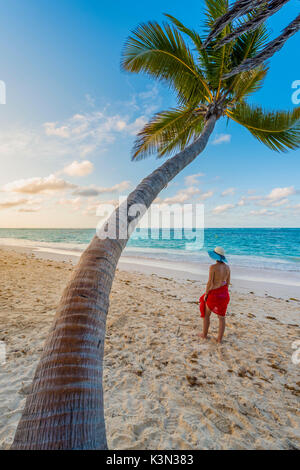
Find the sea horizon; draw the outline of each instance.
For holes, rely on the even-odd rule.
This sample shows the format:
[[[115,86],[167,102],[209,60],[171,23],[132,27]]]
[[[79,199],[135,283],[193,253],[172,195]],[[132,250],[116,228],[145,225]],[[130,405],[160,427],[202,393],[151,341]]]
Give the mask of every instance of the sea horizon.
[[[253,228],[238,227],[214,228],[210,227],[203,230],[185,229],[185,240],[180,235],[182,230],[162,229],[152,229],[152,235],[149,239],[147,229],[141,229],[133,233],[121,258],[132,257],[137,259],[146,258],[164,263],[165,261],[193,266],[202,264],[207,266],[211,261],[207,252],[217,246],[223,246],[225,250],[230,264],[234,267],[247,268],[293,274],[300,275],[300,228]],[[49,249],[59,252],[67,250],[77,255],[84,250],[96,232],[94,228],[87,229],[69,228],[40,228],[29,229],[25,228],[11,229],[0,228],[0,244],[21,245],[44,250]]]

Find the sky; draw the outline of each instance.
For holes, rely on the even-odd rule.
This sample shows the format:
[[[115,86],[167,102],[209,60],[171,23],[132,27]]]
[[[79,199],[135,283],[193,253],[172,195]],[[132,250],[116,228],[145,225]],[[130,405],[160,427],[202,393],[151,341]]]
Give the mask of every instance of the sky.
[[[0,48],[1,66],[0,79],[6,85],[6,104],[0,104],[0,227],[21,228],[93,228],[100,221],[95,212],[100,202],[113,203],[133,190],[139,181],[163,162],[153,157],[137,162],[131,162],[131,151],[136,134],[154,113],[175,105],[174,97],[167,87],[148,77],[126,73],[120,69],[121,52],[126,38],[137,25],[148,20],[164,21],[164,13],[172,14],[190,27],[200,30],[204,15],[204,1],[181,2],[174,0],[143,2],[135,0],[108,2],[97,0],[0,0]],[[160,201],[166,203],[195,203],[204,204],[206,227],[300,227],[300,150],[280,154],[273,152],[253,138],[249,132],[236,124],[220,120],[206,149],[197,159],[175,178],[159,196]],[[292,102],[293,83],[300,80],[300,33],[297,33],[271,61],[269,73],[262,89],[249,99],[251,103],[263,105],[267,109],[292,109],[297,105]],[[268,22],[273,38],[299,13],[299,0],[291,1]]]

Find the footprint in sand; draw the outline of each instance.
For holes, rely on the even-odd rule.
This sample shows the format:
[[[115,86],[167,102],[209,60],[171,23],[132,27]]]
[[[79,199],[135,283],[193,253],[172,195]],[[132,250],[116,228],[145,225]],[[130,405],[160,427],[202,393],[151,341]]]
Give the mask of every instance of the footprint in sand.
[[[213,409],[209,408],[205,409],[207,410],[203,410],[203,414],[208,420],[212,422],[217,429],[223,433],[231,434],[232,432],[233,423],[228,419],[216,413]]]
[[[159,427],[158,422],[153,420],[150,420],[137,424],[132,425],[132,430],[135,436],[140,438],[142,434],[144,434],[147,430],[156,429]]]
[[[122,405],[122,408],[125,413],[129,416],[139,416],[139,414],[143,411],[143,407],[142,403],[138,400],[136,399],[128,398],[128,400],[124,401]]]
[[[116,436],[111,438],[110,443],[109,441],[110,446],[109,447],[113,449],[127,450],[132,443],[133,439],[133,437],[123,434],[118,434],[116,431]]]
[[[175,433],[176,429],[178,429],[178,418],[176,417],[169,417],[165,419],[163,423],[164,429],[167,433],[171,434],[171,435]]]
[[[30,383],[28,384],[23,386],[18,392],[20,395],[24,395],[25,396],[30,394],[32,389],[32,383]]]
[[[236,397],[237,404],[240,411],[243,415],[248,416],[256,417],[260,414],[258,410],[255,406],[255,405],[248,403],[244,400],[238,397]]]
[[[192,432],[198,431],[201,426],[203,426],[203,423],[201,423],[201,417],[197,416],[194,414],[190,414],[184,413],[180,418],[180,424],[181,424],[189,431],[194,431]]]

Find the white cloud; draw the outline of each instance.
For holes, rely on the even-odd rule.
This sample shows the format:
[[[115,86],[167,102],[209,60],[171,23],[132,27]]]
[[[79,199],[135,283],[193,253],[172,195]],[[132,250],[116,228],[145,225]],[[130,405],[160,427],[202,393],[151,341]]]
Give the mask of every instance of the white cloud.
[[[18,212],[36,212],[40,210],[41,208],[40,204],[42,203],[42,199],[38,198],[31,197],[29,198],[21,198],[15,199],[17,198],[1,201],[0,204],[0,210],[3,209],[8,209],[15,208],[19,206],[25,206],[18,209]]]
[[[85,158],[92,153],[105,151],[108,145],[112,144],[120,135],[126,137],[131,136],[141,129],[150,116],[160,105],[160,100],[156,86],[143,93],[133,95],[130,102],[119,102],[114,105],[115,109],[108,105],[100,109],[96,109],[94,101],[90,102],[89,97],[86,97],[90,110],[85,113],[77,113],[64,120],[50,122],[46,122],[37,128],[16,128],[12,130],[0,130],[0,154],[7,158],[15,158],[21,155],[25,159],[57,159],[62,157]]]
[[[81,207],[82,199],[79,197],[72,199],[68,199],[64,198],[59,200],[58,202],[60,205],[68,207],[75,211],[78,211]]]
[[[285,205],[289,203],[289,201],[286,197],[285,199],[282,199],[276,202],[274,202],[272,203],[272,207],[277,207]]]
[[[144,116],[149,116],[161,108],[161,100],[159,95],[159,91],[157,85],[153,86],[148,86],[146,91],[140,92],[141,93],[136,93],[132,95],[130,101],[125,103],[121,103],[126,105],[126,107],[140,112]]]
[[[188,186],[193,186],[197,184],[199,184],[199,178],[205,176],[203,173],[199,173],[195,174],[189,175],[185,177],[185,185]]]
[[[71,143],[74,150],[82,157],[102,148],[107,144],[113,143],[119,134],[126,135],[135,135],[143,127],[159,104],[158,89],[155,87],[145,92],[133,95],[130,103],[126,102],[122,102],[118,103],[119,112],[115,113],[108,113],[109,106],[101,110],[94,110],[88,113],[76,114],[63,122],[48,122],[43,125],[45,133],[49,138],[54,138],[59,139],[60,144],[68,145]],[[154,106],[152,100],[156,100]]]
[[[76,195],[86,197],[92,197],[97,196],[102,194],[119,193],[123,191],[126,191],[130,186],[130,182],[128,181],[124,181],[122,182],[117,184],[111,187],[98,187],[93,185],[85,187],[79,187],[75,190],[73,194]]]
[[[7,209],[22,205],[27,203],[28,199],[23,198],[21,199],[17,199],[1,201],[0,204],[0,210],[3,209]]]
[[[19,209],[18,212],[25,213],[33,213],[38,212],[42,209],[41,208],[39,205],[38,207],[26,208],[27,207]]]
[[[94,108],[95,106],[95,100],[91,95],[87,93],[85,96],[86,101],[88,105]]]
[[[57,138],[66,146],[72,146],[78,155],[84,157],[91,153],[104,147],[108,144],[112,144],[116,139],[118,134],[129,135],[134,135],[144,126],[148,119],[146,115],[139,116],[132,119],[126,114],[122,115],[118,113],[109,115],[106,110],[102,111],[94,111],[90,113],[80,114],[75,114],[63,123],[53,122],[49,122],[44,124],[45,133],[48,137]]]
[[[250,211],[250,215],[259,216],[271,216],[276,215],[276,213],[275,211],[271,211],[267,209],[262,209],[255,211],[257,210]]]
[[[115,199],[111,200],[105,201],[97,201],[89,203],[85,208],[83,212],[84,215],[91,216],[97,216],[97,211],[101,208],[102,204],[104,209],[105,209],[105,206],[112,206],[116,207],[119,203],[119,201]],[[99,214],[98,216],[100,219],[106,217],[106,215],[101,216]],[[105,210],[103,212],[105,215]]]
[[[136,118],[133,123],[127,124],[125,122],[125,126],[124,129],[132,135],[136,135],[144,126],[147,123],[148,119],[144,116],[143,116]]]
[[[174,195],[164,199],[158,198],[154,201],[157,203],[164,204],[178,204],[192,202],[196,195],[197,197],[197,201],[203,201],[213,196],[214,192],[210,191],[204,192],[194,185],[199,185],[198,179],[205,175],[202,173],[198,173],[190,175],[185,177],[185,185],[189,187],[181,189]]]
[[[7,184],[3,187],[3,191],[27,194],[32,194],[45,193],[57,191],[62,191],[67,189],[76,188],[76,185],[70,183],[53,175],[46,177],[38,177],[18,180],[11,183]]]
[[[63,173],[64,173],[70,176],[85,176],[90,174],[93,172],[94,166],[90,161],[86,160],[82,161],[83,162],[74,161],[63,169]]]
[[[224,197],[230,195],[234,195],[236,190],[234,190],[236,189],[232,187],[230,188],[229,188],[221,193],[221,196]]]
[[[244,197],[243,196],[237,204],[239,206],[244,206],[246,203],[246,198]]]
[[[56,127],[57,123],[53,122],[49,122],[44,124],[44,127],[46,135],[51,136],[56,136],[66,138],[70,137],[70,129],[65,125],[58,127]]]
[[[231,139],[231,135],[229,134],[218,134],[212,142],[213,145],[218,145],[224,143],[230,143]]]
[[[113,115],[109,115],[104,111],[93,111],[93,112],[82,114],[75,114],[64,122],[48,122],[43,125],[45,134],[49,139],[50,145],[53,144],[61,147],[65,149],[65,154],[72,154],[84,157],[97,150],[104,149],[106,145],[114,142],[116,137],[115,134],[126,128],[126,123],[119,114]]]
[[[223,204],[225,205],[220,205],[215,207],[212,212],[215,214],[220,214],[225,212],[235,207],[235,205],[233,204]]]
[[[295,189],[292,185],[291,187],[279,188],[274,188],[269,194],[266,198],[271,200],[273,201],[277,201],[283,198],[285,198],[296,193]]]
[[[201,194],[201,190],[193,186],[188,188],[180,190],[173,196],[161,200],[162,203],[169,204],[185,203],[196,195]]]
[[[199,197],[198,199],[203,201],[213,196],[214,192],[212,191],[206,191],[208,192],[203,192]]]
[[[255,204],[266,207],[270,206],[275,207],[283,205],[289,202],[287,198],[289,196],[296,194],[296,189],[292,186],[290,187],[279,188],[275,188],[266,196],[261,196],[257,195],[248,197],[248,201],[255,201]]]

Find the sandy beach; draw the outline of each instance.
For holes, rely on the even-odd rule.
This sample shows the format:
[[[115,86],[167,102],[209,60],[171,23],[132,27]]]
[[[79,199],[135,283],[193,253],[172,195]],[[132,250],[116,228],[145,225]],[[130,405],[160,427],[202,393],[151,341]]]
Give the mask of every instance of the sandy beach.
[[[212,339],[216,335],[217,319],[212,317],[211,340],[201,341],[197,336],[201,326],[197,301],[204,288],[204,280],[172,276],[160,270],[139,272],[136,265],[130,267],[122,262],[114,282],[107,325],[104,377],[105,409],[109,449],[300,449],[299,365],[292,363],[293,342],[300,339],[299,317],[300,303],[296,296],[288,298],[284,293],[257,292],[234,280],[231,291],[232,298],[228,314],[224,343],[218,346]],[[76,261],[67,256],[63,260],[44,252],[42,258],[29,250],[5,247],[0,250],[0,341],[4,342],[7,350],[6,363],[0,366],[0,449],[9,449],[26,397],[30,390],[30,383],[61,294]]]

